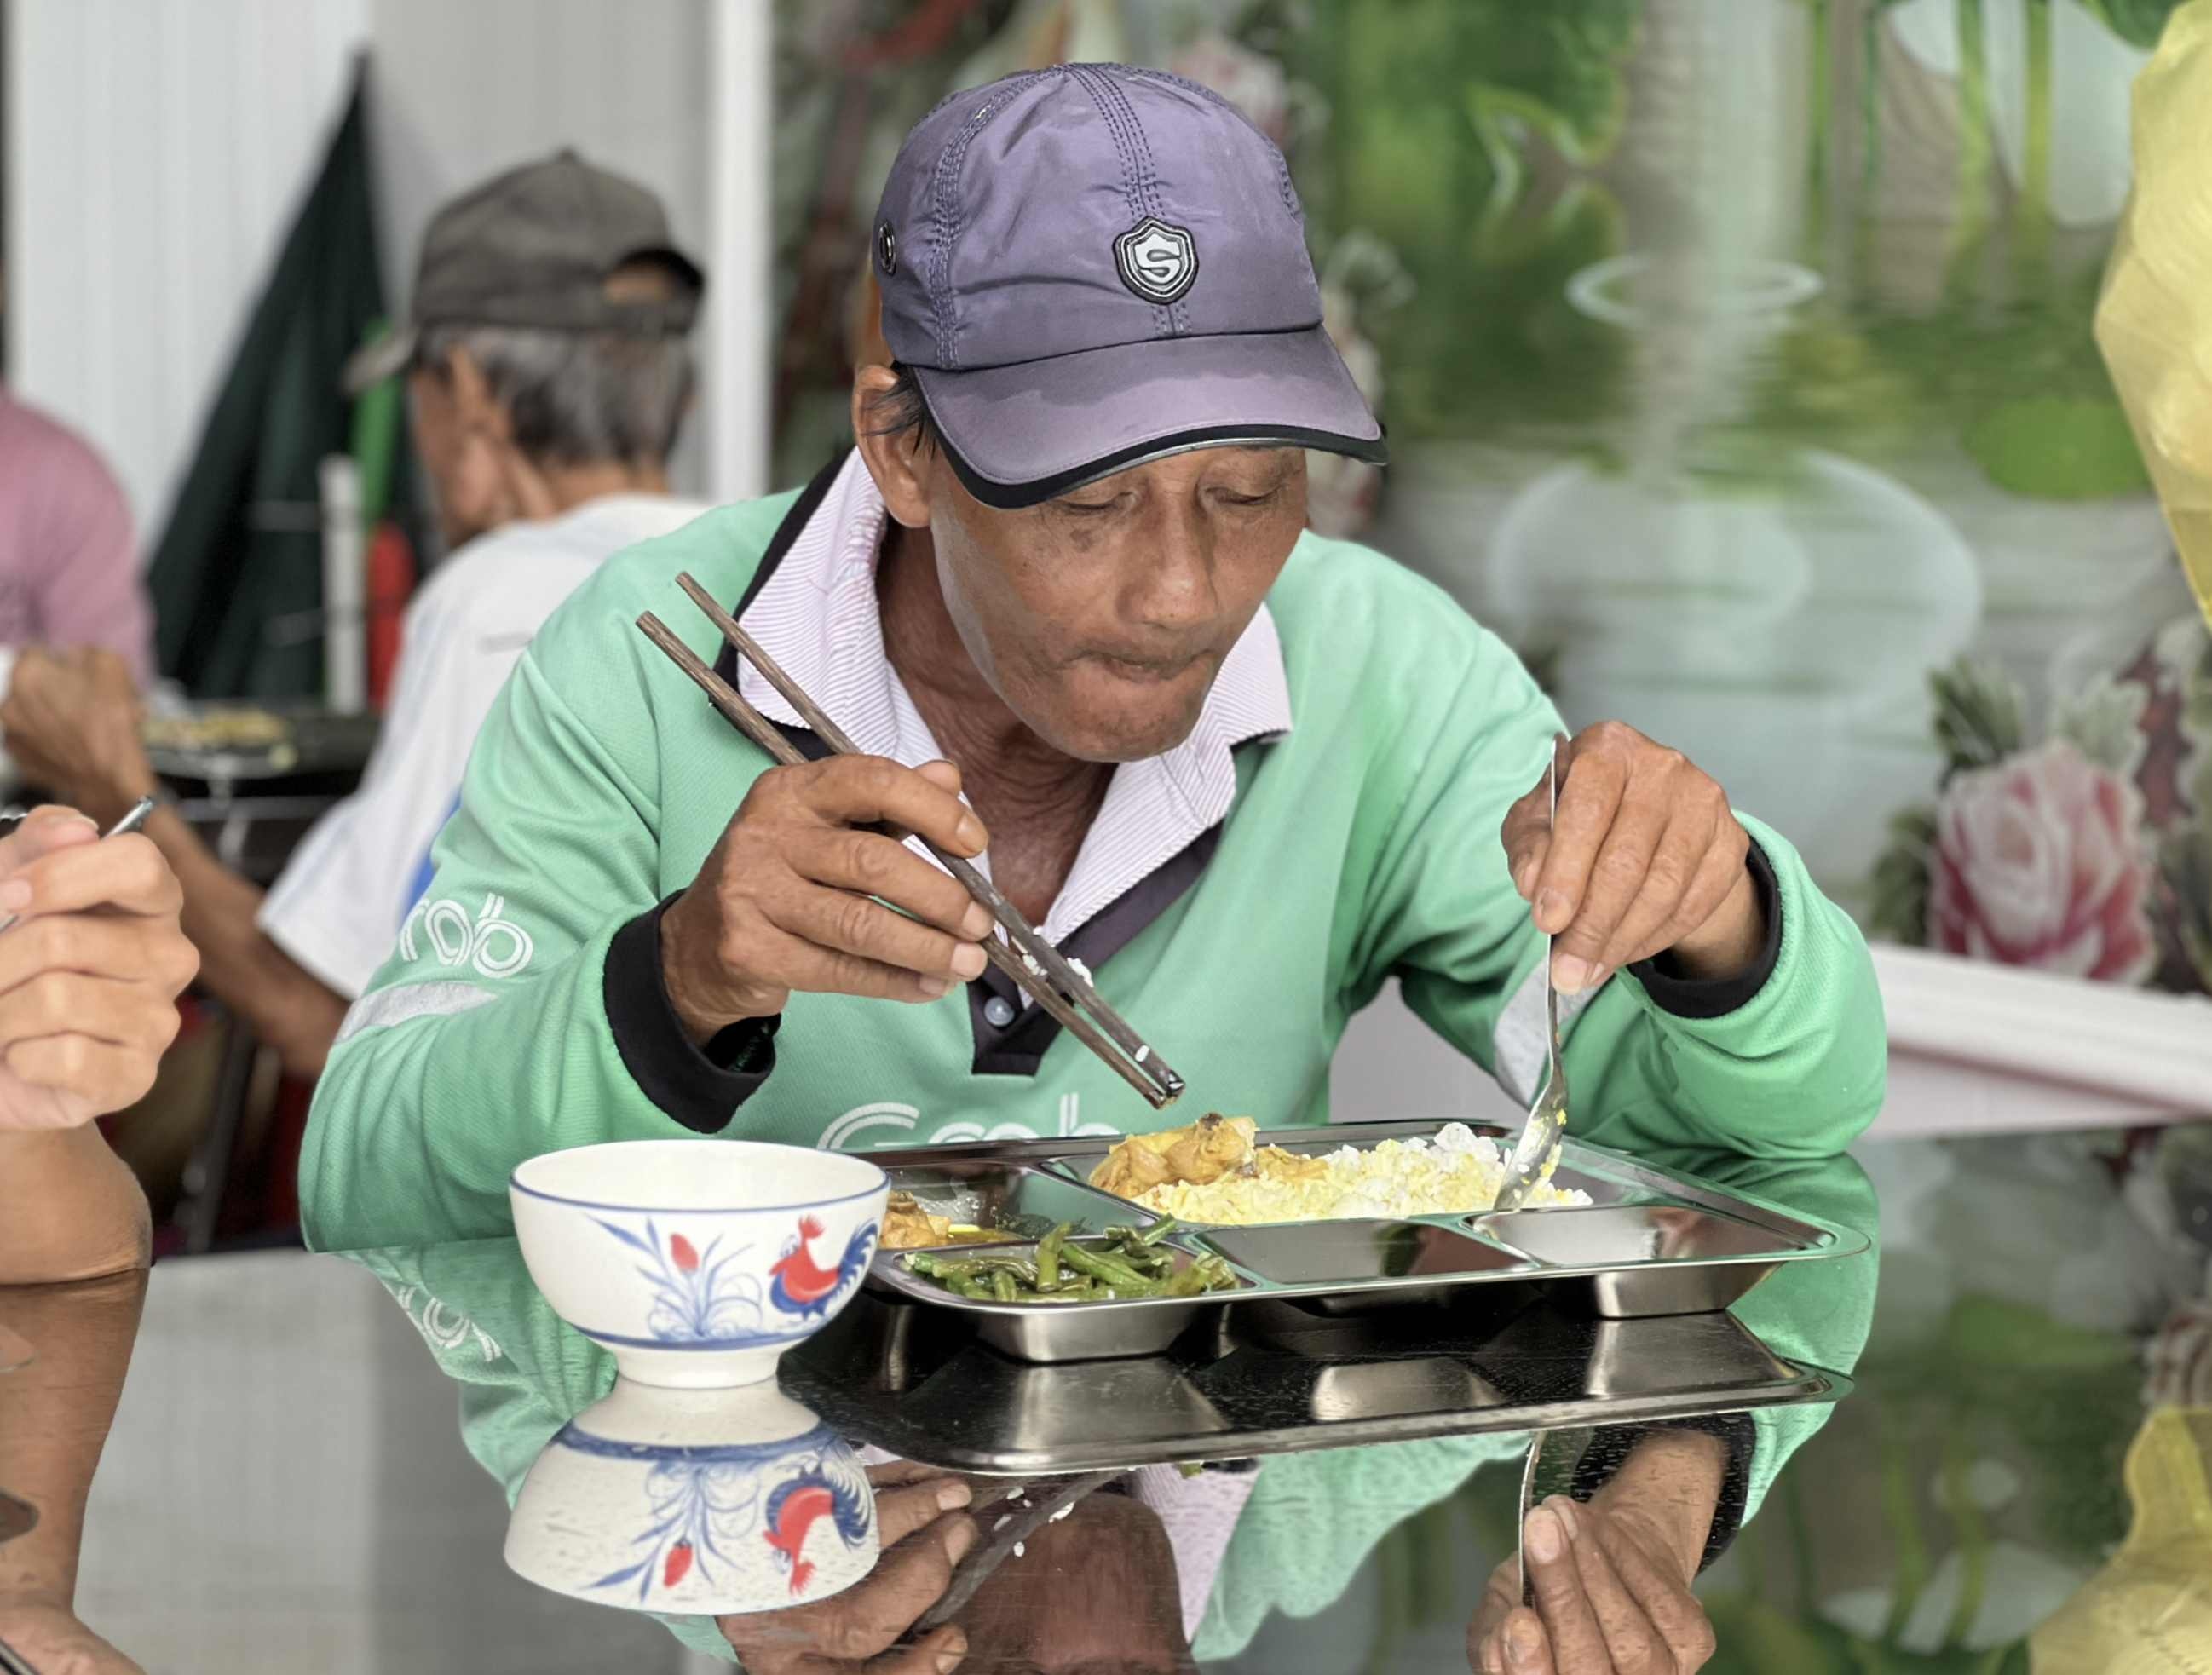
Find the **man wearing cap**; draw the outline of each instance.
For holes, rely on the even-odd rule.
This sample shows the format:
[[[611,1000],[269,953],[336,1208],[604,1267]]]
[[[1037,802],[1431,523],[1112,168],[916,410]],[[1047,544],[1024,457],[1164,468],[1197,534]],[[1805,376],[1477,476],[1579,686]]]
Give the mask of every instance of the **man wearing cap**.
[[[1780,1156],[1832,1154],[1874,1116],[1885,1071],[1880,1003],[1863,943],[1778,834],[1732,811],[1718,786],[1680,756],[1615,723],[1590,727],[1565,747],[1556,829],[1542,794],[1559,717],[1512,655],[1438,590],[1372,551],[1304,533],[1304,449],[1382,458],[1382,434],[1326,337],[1296,196],[1274,147],[1213,94],[1158,71],[1073,64],[960,93],[918,124],[891,167],[872,240],[892,367],[862,369],[852,398],[857,448],[799,493],[724,508],[599,569],[522,656],[478,743],[428,894],[347,1022],[317,1097],[301,1175],[310,1243],[360,1248],[505,1233],[508,1171],[531,1154],[598,1140],[702,1133],[847,1148],[1143,1131],[1160,1122],[1111,1071],[985,966],[989,918],[947,874],[877,823],[918,833],[976,863],[1188,1081],[1191,1105],[1255,1115],[1265,1128],[1326,1120],[1329,1058],[1347,1020],[1395,974],[1416,1011],[1522,1099],[1541,1075],[1544,937],[1562,996],[1579,1131],[1619,1146],[1700,1142]],[[836,757],[749,665],[733,678],[811,760],[781,768],[731,729],[633,624],[651,610],[713,662],[720,641],[674,584],[695,575],[867,754]],[[1691,1481],[1681,1528],[1693,1569],[1727,1471],[1741,1484],[1749,1426],[1732,1441],[1672,1434]]]
[[[665,464],[692,396],[687,337],[703,288],[699,270],[672,246],[663,208],[651,191],[566,153],[490,180],[442,208],[425,234],[409,325],[348,365],[349,391],[405,370],[416,444],[450,553],[410,605],[392,706],[359,790],[317,823],[268,895],[222,866],[173,810],[159,810],[146,826],[185,885],[185,927],[203,954],[201,978],[297,1076],[318,1075],[347,1007],[385,957],[428,879],[429,844],[455,804],[470,744],[523,647],[555,606],[612,552],[679,527],[705,508],[668,495]],[[61,787],[103,824],[158,786],[140,743],[129,671],[110,653],[25,653],[0,721],[33,779]]]

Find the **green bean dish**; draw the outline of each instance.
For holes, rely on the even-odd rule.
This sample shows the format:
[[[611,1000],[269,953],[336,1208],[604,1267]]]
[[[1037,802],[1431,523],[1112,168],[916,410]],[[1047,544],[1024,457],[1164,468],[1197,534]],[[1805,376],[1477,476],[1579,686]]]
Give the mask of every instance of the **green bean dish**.
[[[1218,1254],[1200,1253],[1177,1265],[1178,1251],[1161,1242],[1177,1223],[1170,1217],[1146,1227],[1111,1226],[1096,1239],[1072,1239],[1073,1223],[1060,1223],[1026,1253],[1010,1247],[968,1254],[916,1251],[901,1258],[908,1270],[959,1296],[978,1301],[1014,1304],[1063,1304],[1153,1297],[1189,1298],[1216,1290],[1236,1289],[1240,1282]]]

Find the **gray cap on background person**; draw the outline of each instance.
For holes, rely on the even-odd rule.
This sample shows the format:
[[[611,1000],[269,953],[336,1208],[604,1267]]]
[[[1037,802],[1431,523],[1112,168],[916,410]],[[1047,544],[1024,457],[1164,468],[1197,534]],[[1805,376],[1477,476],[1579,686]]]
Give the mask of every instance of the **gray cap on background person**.
[[[425,325],[495,325],[582,332],[614,331],[647,336],[683,335],[695,322],[705,281],[697,265],[673,246],[663,206],[655,194],[632,181],[591,166],[566,149],[551,159],[506,173],[441,206],[425,232],[408,320],[397,332],[354,354],[344,368],[343,385],[350,396],[407,367]],[[661,264],[674,282],[662,295],[609,294],[608,280],[626,264],[642,261]]]
[[[896,361],[911,371],[961,483],[986,505],[1022,507],[1149,459],[1198,447],[1243,444],[1299,446],[1381,462],[1382,433],[1328,336],[1298,203],[1280,152],[1218,94],[1167,73],[1114,64],[1077,64],[1025,73],[954,94],[915,124],[895,160],[874,225],[873,258],[883,300],[882,331]]]

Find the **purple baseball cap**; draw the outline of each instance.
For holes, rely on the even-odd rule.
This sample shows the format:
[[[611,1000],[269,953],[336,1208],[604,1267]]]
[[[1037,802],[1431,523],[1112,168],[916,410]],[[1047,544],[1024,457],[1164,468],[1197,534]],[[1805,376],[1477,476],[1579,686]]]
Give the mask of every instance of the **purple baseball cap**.
[[[1085,63],[1024,73],[952,95],[918,123],[901,147],[881,198],[873,241],[884,336],[897,361],[913,371],[956,474],[977,500],[1000,508],[1024,507],[1149,459],[1207,446],[1291,445],[1382,461],[1382,432],[1327,335],[1299,205],[1281,154],[1243,114],[1209,90],[1164,72],[1120,64]]]

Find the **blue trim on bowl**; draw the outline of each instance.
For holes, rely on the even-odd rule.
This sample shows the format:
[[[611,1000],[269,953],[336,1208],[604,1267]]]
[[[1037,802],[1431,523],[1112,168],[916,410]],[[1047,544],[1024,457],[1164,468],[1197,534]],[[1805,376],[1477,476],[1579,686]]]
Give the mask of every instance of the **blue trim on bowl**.
[[[514,1178],[520,1166],[509,1177],[510,1190],[552,1204],[632,1215],[674,1216],[703,1215],[786,1215],[797,1211],[835,1208],[888,1188],[888,1175],[879,1169],[883,1183],[836,1199],[805,1201],[762,1206],[684,1207],[678,1206],[607,1204],[565,1197],[526,1186]],[[866,1162],[854,1154],[840,1154]]]
[[[842,1445],[839,1437],[824,1423],[818,1422],[811,1430],[778,1441],[683,1445],[622,1441],[579,1429],[572,1420],[552,1440],[552,1444],[597,1457],[640,1462],[680,1461],[704,1464],[765,1464],[804,1453],[826,1453]]]
[[[689,1352],[731,1351],[782,1346],[800,1342],[819,1330],[822,1323],[817,1322],[805,1329],[793,1333],[698,1340],[629,1337],[577,1326],[575,1329],[594,1341],[611,1345]]]

